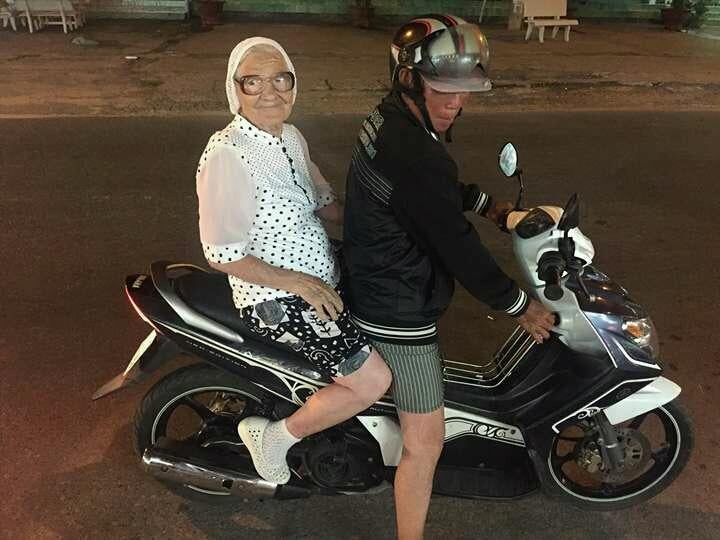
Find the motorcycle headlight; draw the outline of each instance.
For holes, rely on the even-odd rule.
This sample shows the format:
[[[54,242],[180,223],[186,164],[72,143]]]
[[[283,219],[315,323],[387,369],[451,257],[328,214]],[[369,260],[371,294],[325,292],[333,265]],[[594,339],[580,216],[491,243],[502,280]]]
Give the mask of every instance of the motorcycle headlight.
[[[654,359],[659,355],[659,342],[657,332],[650,318],[642,318],[640,319],[628,319],[623,322],[622,327],[623,332],[640,348],[649,354],[650,357]]]

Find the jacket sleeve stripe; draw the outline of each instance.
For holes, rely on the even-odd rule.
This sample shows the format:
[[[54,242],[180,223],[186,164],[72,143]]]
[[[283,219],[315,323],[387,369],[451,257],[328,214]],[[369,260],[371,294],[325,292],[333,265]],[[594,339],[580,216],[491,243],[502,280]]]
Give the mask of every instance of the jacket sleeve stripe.
[[[511,316],[518,316],[522,314],[526,309],[530,299],[526,292],[521,289],[520,288],[518,296],[514,303],[509,307],[505,309],[506,313]]]
[[[477,200],[473,208],[474,213],[482,214],[483,210],[489,199],[488,195],[482,192],[480,192]]]

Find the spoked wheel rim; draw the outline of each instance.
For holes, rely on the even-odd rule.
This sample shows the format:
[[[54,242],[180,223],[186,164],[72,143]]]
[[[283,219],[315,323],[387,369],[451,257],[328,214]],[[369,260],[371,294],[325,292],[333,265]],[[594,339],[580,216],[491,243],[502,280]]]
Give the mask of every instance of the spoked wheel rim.
[[[591,423],[586,420],[565,429],[555,438],[548,459],[550,473],[559,486],[573,496],[584,500],[598,502],[614,502],[634,497],[650,489],[663,479],[672,469],[678,457],[682,443],[680,428],[677,422],[665,407],[660,407],[616,426],[619,442],[624,446],[627,470],[620,473],[611,473],[605,470],[602,458],[598,459],[599,451],[592,445],[597,436],[593,432]]]
[[[246,462],[252,468],[251,459],[237,433],[236,424],[244,418],[256,414],[260,402],[256,397],[235,388],[220,386],[207,386],[192,389],[180,394],[165,404],[154,419],[150,435],[151,444],[155,445],[161,437],[182,442],[192,441],[204,448],[210,447],[223,454],[230,455],[240,463]],[[205,494],[228,496],[228,492],[207,490],[188,484],[183,484],[189,489]],[[181,417],[177,419],[178,413],[182,413]],[[179,421],[181,426],[173,425]],[[196,423],[193,427],[193,416]]]

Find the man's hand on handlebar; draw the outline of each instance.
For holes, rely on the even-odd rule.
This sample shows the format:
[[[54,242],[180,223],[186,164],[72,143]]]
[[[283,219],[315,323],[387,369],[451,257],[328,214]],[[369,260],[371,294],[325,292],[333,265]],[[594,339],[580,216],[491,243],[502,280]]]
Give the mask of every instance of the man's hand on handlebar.
[[[517,318],[518,322],[533,338],[536,342],[541,343],[550,337],[549,331],[555,326],[555,315],[544,307],[541,303],[532,298],[529,305],[525,313]]]
[[[514,204],[508,201],[494,201],[486,213],[486,218],[496,224],[500,229],[505,230],[507,216],[514,208]]]

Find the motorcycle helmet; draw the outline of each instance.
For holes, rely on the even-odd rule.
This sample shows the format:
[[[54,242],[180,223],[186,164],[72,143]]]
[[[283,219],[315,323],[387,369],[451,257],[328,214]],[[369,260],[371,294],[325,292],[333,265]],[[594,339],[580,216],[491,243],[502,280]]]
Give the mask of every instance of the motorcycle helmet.
[[[416,104],[422,113],[427,127],[435,133],[424,103],[421,78],[432,88],[439,92],[480,92],[489,91],[492,87],[488,74],[489,50],[487,39],[477,26],[455,16],[432,14],[412,19],[397,30],[391,43],[389,60],[390,76],[393,88],[407,94]],[[410,89],[399,82],[399,71],[404,67],[412,71],[413,85]]]

